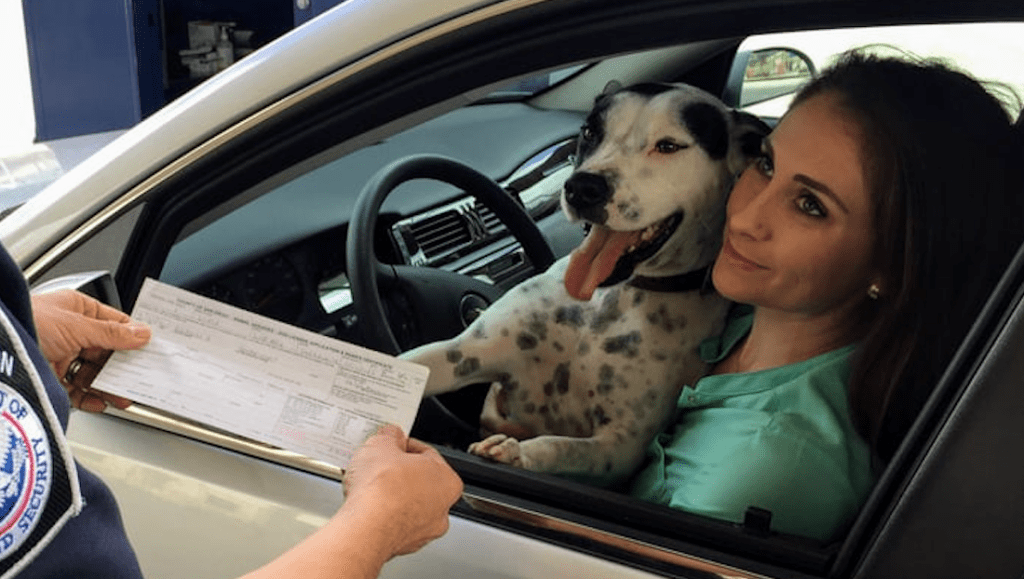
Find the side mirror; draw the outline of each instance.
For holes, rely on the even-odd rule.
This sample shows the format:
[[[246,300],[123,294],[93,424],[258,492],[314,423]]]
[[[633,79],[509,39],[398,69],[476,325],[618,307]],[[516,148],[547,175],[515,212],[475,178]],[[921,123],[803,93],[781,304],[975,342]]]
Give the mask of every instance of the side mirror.
[[[744,108],[794,94],[817,73],[812,61],[807,55],[795,49],[781,47],[760,49],[755,51],[737,53],[724,95],[727,104],[737,108]],[[785,99],[779,111],[779,116],[788,107],[789,99]]]
[[[108,271],[93,271],[64,276],[49,280],[35,286],[30,290],[34,294],[45,293],[65,289],[77,290],[121,311],[122,307],[118,291],[111,275]]]

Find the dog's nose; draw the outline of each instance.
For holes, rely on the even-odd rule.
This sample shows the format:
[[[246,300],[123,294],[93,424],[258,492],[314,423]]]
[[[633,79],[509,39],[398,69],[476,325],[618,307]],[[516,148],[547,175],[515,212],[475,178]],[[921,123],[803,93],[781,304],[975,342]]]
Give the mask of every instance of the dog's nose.
[[[605,204],[611,197],[611,190],[605,178],[597,174],[581,172],[573,174],[564,185],[566,202],[571,206],[580,210],[591,208]]]

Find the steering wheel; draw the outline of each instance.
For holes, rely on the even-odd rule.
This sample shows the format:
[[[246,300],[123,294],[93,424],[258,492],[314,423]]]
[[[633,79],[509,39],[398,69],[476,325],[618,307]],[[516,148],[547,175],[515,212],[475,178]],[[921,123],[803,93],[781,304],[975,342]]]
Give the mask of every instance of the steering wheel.
[[[373,244],[378,212],[388,194],[401,184],[414,179],[433,179],[448,183],[469,193],[493,211],[520,243],[533,264],[542,271],[554,262],[553,252],[534,221],[516,201],[494,181],[468,166],[449,158],[431,155],[418,155],[398,160],[381,169],[364,187],[356,204],[347,234],[346,263],[356,313],[368,348],[396,355],[403,350],[390,327],[380,289],[401,290],[404,303],[390,303],[390,309],[413,315],[416,328],[411,328],[412,346],[454,336],[462,329],[462,305],[467,296],[484,298],[484,303],[476,302],[479,306],[488,305],[502,293],[494,286],[469,277],[437,269],[383,264],[376,259]]]
[[[347,233],[346,250],[346,266],[352,293],[353,305],[365,343],[369,348],[395,355],[403,350],[389,322],[388,309],[399,326],[403,344],[410,347],[455,336],[475,317],[475,312],[486,307],[502,295],[502,289],[471,277],[433,268],[382,264],[377,260],[373,244],[379,210],[388,194],[401,184],[414,179],[434,179],[450,184],[470,194],[493,211],[519,242],[533,265],[543,272],[555,261],[553,251],[533,220],[516,200],[490,178],[462,163],[446,157],[431,155],[418,155],[397,160],[378,171],[364,187],[356,203]],[[467,429],[473,430],[433,396],[421,411],[433,409]],[[383,289],[388,297],[386,302],[380,298]]]

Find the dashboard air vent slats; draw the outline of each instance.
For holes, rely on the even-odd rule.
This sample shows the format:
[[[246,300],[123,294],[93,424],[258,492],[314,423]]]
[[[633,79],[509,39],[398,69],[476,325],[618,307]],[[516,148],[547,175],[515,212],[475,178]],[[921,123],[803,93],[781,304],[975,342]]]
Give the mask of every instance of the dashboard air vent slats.
[[[473,256],[495,240],[502,240],[495,248],[503,251],[508,245],[519,245],[508,234],[508,229],[493,212],[467,193],[456,200],[398,221],[391,226],[391,236],[403,262],[408,265],[438,267],[469,267],[454,264],[463,258],[480,259]],[[531,157],[499,184],[525,208],[535,220],[558,209],[557,193],[571,168],[570,155],[575,149],[575,135],[548,146]],[[506,271],[488,271],[486,275],[492,279],[498,279],[529,267],[519,264]]]
[[[493,234],[504,231],[506,228],[499,218],[494,214],[492,210],[478,201],[474,201],[474,208],[489,234]]]
[[[447,211],[432,216],[417,223],[412,224],[410,228],[419,246],[428,258],[439,256],[456,249],[471,242],[472,238],[467,221],[458,211]]]

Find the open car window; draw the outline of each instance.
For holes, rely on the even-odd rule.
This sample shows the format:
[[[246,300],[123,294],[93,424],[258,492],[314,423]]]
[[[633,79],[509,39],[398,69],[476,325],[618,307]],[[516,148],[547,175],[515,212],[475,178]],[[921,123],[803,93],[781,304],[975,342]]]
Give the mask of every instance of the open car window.
[[[1024,45],[1020,41],[1024,26],[1019,23],[995,23],[938,24],[866,27],[776,33],[750,36],[739,45],[739,53],[753,55],[744,68],[740,106],[748,112],[768,118],[778,118],[786,111],[795,91],[812,75],[833,63],[842,53],[854,49],[880,54],[939,60],[969,73],[988,84],[1004,98],[1008,110],[1015,116],[1020,110],[1019,96],[1024,94],[1024,69],[1006,64],[1021,62],[1024,57]],[[771,98],[772,90],[781,94]]]
[[[430,153],[458,159],[496,181],[527,208],[559,258],[568,254],[582,240],[583,228],[566,220],[557,202],[563,183],[571,172],[576,136],[597,93],[578,95],[572,80],[601,88],[611,80],[620,80],[627,57],[622,57],[611,78],[585,79],[600,66],[568,68],[566,81],[541,91],[552,101],[561,89],[580,101],[577,109],[516,102],[495,99],[492,91],[470,104],[436,114],[354,148],[342,143],[287,165],[253,183],[248,183],[224,202],[173,226],[174,239],[157,275],[163,281],[263,315],[339,339],[365,346],[364,323],[355,307],[345,250],[358,196],[377,170],[407,155]],[[556,476],[542,475],[492,463],[465,453],[466,446],[479,437],[479,412],[488,384],[481,384],[447,396],[441,410],[425,402],[412,433],[439,446],[471,487],[462,515],[495,524],[537,525],[536,512],[557,541],[584,539],[611,542],[617,537],[616,520],[633,517],[638,525],[627,535],[655,537],[663,564],[680,564],[673,552],[727,545],[742,552],[769,552],[765,562],[790,564],[802,569],[824,569],[839,547],[799,537],[763,533],[761,518],[738,524],[685,513]],[[375,246],[378,259],[388,264],[438,268],[461,273],[504,291],[537,272],[501,223],[462,190],[442,183],[418,180],[403,185],[388,198],[378,215]],[[669,65],[638,58],[636,74],[643,76],[642,65],[653,66],[649,80],[707,82],[707,90],[722,90],[687,68],[723,50],[721,45],[700,44],[658,51],[668,59]],[[402,313],[393,316],[393,328],[404,349],[417,344],[403,341]],[[286,463],[319,472],[318,465],[298,459]],[[557,511],[573,523],[553,523],[549,513]],[[248,451],[266,457],[257,444]]]

